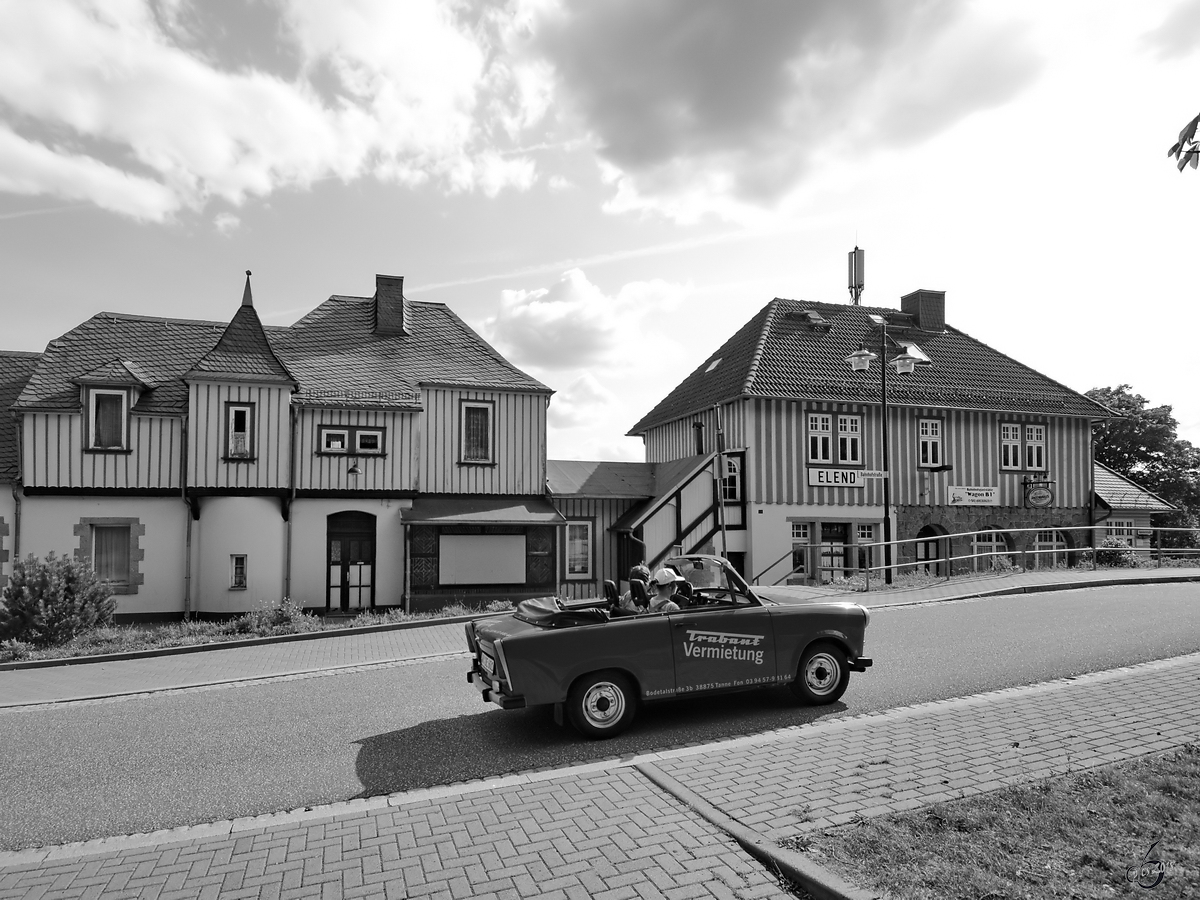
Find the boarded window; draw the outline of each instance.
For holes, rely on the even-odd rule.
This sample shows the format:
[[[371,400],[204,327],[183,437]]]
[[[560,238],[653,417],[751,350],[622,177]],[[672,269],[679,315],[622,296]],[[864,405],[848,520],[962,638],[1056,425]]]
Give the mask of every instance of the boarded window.
[[[93,566],[99,580],[120,583],[129,583],[130,549],[130,530],[128,526],[93,526]]]
[[[229,419],[229,433],[228,456],[235,458],[250,458],[253,454],[251,435],[253,422],[252,407],[248,405],[240,406],[230,405],[228,409]]]

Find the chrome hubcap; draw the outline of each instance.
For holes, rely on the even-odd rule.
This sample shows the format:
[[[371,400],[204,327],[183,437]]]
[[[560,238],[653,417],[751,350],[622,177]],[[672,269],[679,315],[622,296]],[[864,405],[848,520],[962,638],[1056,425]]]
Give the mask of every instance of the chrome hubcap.
[[[830,654],[821,652],[814,655],[808,662],[805,668],[804,676],[806,685],[813,694],[821,695],[828,693],[834,689],[840,680],[839,664]]]
[[[625,710],[625,698],[623,692],[611,682],[599,682],[588,689],[583,698],[583,710],[588,722],[597,727],[609,727],[621,719]]]

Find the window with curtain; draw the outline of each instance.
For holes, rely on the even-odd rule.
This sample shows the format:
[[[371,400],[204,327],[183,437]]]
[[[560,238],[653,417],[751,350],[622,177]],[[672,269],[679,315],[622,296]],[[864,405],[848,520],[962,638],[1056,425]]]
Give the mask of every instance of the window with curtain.
[[[126,526],[93,526],[93,567],[99,580],[117,583],[128,583],[130,578],[130,528]]]
[[[93,425],[92,448],[124,448],[124,407],[125,397],[123,393],[101,392],[93,392]]]
[[[463,411],[462,459],[465,462],[492,462],[491,441],[491,406],[482,404],[464,404]]]

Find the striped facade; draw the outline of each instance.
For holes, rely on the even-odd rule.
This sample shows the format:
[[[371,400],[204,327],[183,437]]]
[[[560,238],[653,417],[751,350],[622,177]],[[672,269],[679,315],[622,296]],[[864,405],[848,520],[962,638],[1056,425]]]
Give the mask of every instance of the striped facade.
[[[577,599],[599,596],[603,594],[602,581],[608,578],[618,582],[627,575],[628,562],[620,556],[620,541],[618,535],[610,530],[610,526],[639,500],[628,498],[557,498],[554,505],[569,523],[585,521],[592,525],[591,576],[585,579],[572,578],[567,575],[566,542],[560,548],[559,571],[564,574],[560,587],[560,596]]]
[[[710,408],[688,417],[670,422],[650,430],[644,435],[646,461],[652,463],[669,461],[710,452],[717,449],[718,422],[715,410]],[[725,446],[730,449],[745,446],[745,403],[736,401],[721,405],[721,424],[725,437]],[[697,447],[696,424],[701,426],[703,446]]]
[[[425,493],[542,496],[546,491],[546,430],[547,394],[531,392],[508,392],[440,387],[428,387],[423,390],[423,432],[418,436],[419,458],[419,489]],[[489,404],[492,410],[492,462],[484,464],[464,462],[462,450],[463,404],[472,402]]]
[[[119,452],[85,450],[83,415],[78,412],[25,412],[21,418],[22,475],[25,486],[36,488],[72,489],[131,489],[136,490],[181,489],[181,476],[183,419],[179,417],[133,415],[129,417],[129,450]]]
[[[212,489],[286,489],[291,483],[290,389],[281,386],[199,381],[189,386],[188,487]],[[230,459],[228,452],[228,408],[230,404],[252,404],[254,412],[252,418],[253,440],[250,460]]]
[[[976,411],[889,407],[891,491],[893,505],[946,505],[949,485],[999,487],[999,506],[1023,506],[1023,480],[1041,474],[1055,481],[1055,507],[1076,508],[1087,505],[1091,487],[1091,433],[1088,419]],[[811,463],[808,458],[808,413],[825,413],[861,416],[863,440],[862,469],[883,470],[880,407],[860,404],[756,398],[744,401],[751,436],[747,456],[747,479],[750,500],[755,503],[830,506],[879,506],[883,503],[882,479],[868,479],[864,488],[810,487],[807,471],[810,465],[839,469],[837,463]],[[1046,429],[1046,469],[1035,472],[1002,470],[1000,462],[1000,423],[1045,425]],[[918,465],[919,440],[918,429],[920,419],[937,419],[943,423],[942,445],[943,461],[953,467],[949,472],[928,472]]]
[[[298,409],[296,416],[296,436],[297,450],[295,484],[298,491],[415,491],[417,487],[417,453],[420,412],[311,407]],[[324,427],[343,428],[352,434],[355,428],[382,430],[384,436],[382,452],[378,455],[351,452],[328,454],[322,452],[321,434]],[[348,474],[351,462],[358,464],[361,474],[354,476]]]

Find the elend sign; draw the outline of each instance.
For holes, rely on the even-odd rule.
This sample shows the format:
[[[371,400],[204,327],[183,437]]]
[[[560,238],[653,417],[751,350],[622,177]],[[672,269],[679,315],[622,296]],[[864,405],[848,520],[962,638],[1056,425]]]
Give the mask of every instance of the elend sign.
[[[866,474],[863,470],[855,469],[823,468],[808,467],[808,485],[816,487],[833,487],[864,488]]]

